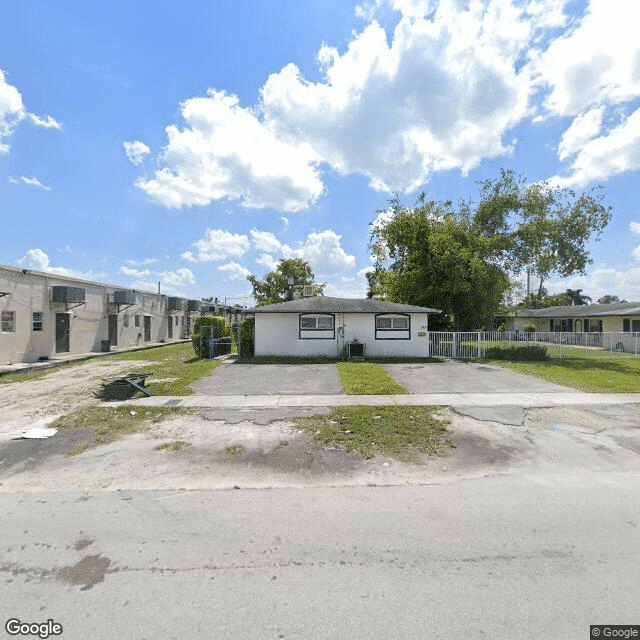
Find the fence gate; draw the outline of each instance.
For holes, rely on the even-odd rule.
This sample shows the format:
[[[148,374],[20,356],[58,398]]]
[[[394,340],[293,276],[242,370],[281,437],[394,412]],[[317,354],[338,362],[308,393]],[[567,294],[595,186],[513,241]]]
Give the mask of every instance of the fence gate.
[[[436,357],[460,359],[479,358],[482,354],[482,344],[479,332],[430,332],[430,356]]]

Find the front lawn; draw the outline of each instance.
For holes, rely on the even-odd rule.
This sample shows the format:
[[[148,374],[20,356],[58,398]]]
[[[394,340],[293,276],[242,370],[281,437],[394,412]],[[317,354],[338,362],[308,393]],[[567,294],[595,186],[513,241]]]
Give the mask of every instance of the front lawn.
[[[349,452],[356,451],[368,459],[378,456],[392,457],[399,460],[419,464],[419,453],[446,455],[447,450],[455,446],[450,439],[449,422],[436,417],[441,408],[430,406],[381,406],[377,407],[365,406],[334,407],[328,416],[314,416],[296,419],[296,425],[312,437],[324,443],[342,446]]]
[[[506,362],[502,360],[490,360],[491,364],[534,376],[560,385],[567,386],[589,392],[628,393],[640,392],[640,357],[617,355],[593,351],[589,353],[587,359],[579,355],[541,362]]]
[[[337,367],[343,389],[347,395],[387,395],[404,394],[408,393],[406,389],[393,380],[387,373],[382,365],[378,363],[366,362],[338,362]]]

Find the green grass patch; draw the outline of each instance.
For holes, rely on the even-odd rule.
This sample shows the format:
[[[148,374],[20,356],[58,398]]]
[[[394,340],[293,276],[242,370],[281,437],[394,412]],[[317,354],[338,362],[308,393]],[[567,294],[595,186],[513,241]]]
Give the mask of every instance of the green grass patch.
[[[187,408],[121,406],[117,407],[101,406],[94,406],[79,410],[58,419],[51,427],[63,430],[90,429],[91,435],[68,454],[76,455],[90,448],[113,442],[125,436],[147,430],[152,424],[161,422],[169,418],[179,415],[192,415],[195,410]]]
[[[245,452],[246,448],[244,445],[240,444],[232,444],[234,445],[229,445],[225,447],[225,452],[229,455],[237,455]]]
[[[369,362],[338,362],[337,366],[342,386],[346,394],[351,395],[385,395],[406,394],[407,390],[392,379],[385,370],[382,364]]]
[[[432,406],[419,406],[415,407],[395,406],[374,407],[368,406],[333,407],[329,415],[298,418],[296,424],[312,437],[325,443],[343,446],[349,452],[359,452],[363,457],[370,459],[376,456],[385,456],[416,464],[420,462],[419,452],[444,456],[448,450],[455,446],[450,439],[449,422],[436,418],[440,408]]]
[[[144,370],[153,373],[146,381],[146,386],[152,395],[164,395],[187,396],[193,393],[189,385],[213,371],[223,361],[210,359],[200,359],[194,356],[193,348],[190,343],[185,342],[132,352],[126,352],[110,357],[114,361],[139,361],[144,363]]]
[[[190,446],[190,443],[182,440],[178,440],[176,441],[164,443],[154,447],[154,450],[159,451],[163,450],[170,451],[178,451],[186,446]]]
[[[546,380],[557,384],[574,388],[589,392],[630,393],[640,392],[640,358],[590,351],[586,360],[582,349],[582,356],[574,356],[543,362],[506,362],[501,360],[489,361],[493,364]]]

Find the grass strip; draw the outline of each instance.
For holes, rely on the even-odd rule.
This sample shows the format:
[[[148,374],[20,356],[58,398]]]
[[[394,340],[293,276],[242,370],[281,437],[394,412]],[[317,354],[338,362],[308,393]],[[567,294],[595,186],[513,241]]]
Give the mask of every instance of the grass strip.
[[[339,375],[344,391],[347,395],[389,395],[404,394],[408,393],[406,389],[393,380],[387,373],[382,365],[378,363],[366,362],[338,362],[337,365]]]
[[[616,393],[635,393],[640,392],[640,358],[625,356],[592,357],[590,353],[588,359],[576,356],[542,362],[507,362],[500,360],[491,360],[491,364],[534,376],[561,385],[589,392]]]
[[[179,415],[191,415],[196,411],[188,408],[172,407],[92,406],[61,417],[51,427],[63,430],[90,429],[92,434],[85,440],[79,443],[68,455],[76,455],[90,448],[114,442],[122,437],[147,430],[151,425]]]
[[[441,407],[427,406],[418,406],[414,407],[396,406],[373,407],[369,406],[334,407],[328,415],[305,417],[296,420],[297,427],[321,442],[343,446],[347,452],[359,452],[366,460],[378,456],[392,457],[398,460],[416,464],[420,462],[419,453],[433,454],[443,456],[451,448],[455,446],[451,440],[450,423],[437,417]]]
[[[152,395],[166,395],[187,396],[193,393],[189,385],[206,375],[223,362],[219,360],[209,359],[200,359],[196,357],[191,343],[178,343],[139,351],[122,353],[110,358],[117,361],[143,362],[142,368],[153,373],[146,381],[146,386]],[[158,379],[162,382],[154,382]]]

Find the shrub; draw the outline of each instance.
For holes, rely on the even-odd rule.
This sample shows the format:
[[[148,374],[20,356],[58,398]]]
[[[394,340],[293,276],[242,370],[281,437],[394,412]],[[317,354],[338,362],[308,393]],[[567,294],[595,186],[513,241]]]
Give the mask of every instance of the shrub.
[[[535,332],[536,331],[536,327],[534,323],[531,322],[526,324],[523,327],[523,331],[529,333]]]
[[[503,322],[498,326],[497,331],[502,333],[506,332],[507,328],[505,323]]]
[[[539,345],[527,345],[515,346],[491,347],[485,351],[485,358],[490,359],[494,359],[516,361],[544,361],[550,359],[546,347]]]
[[[234,324],[233,331],[236,341],[239,331],[240,343],[238,350],[238,355],[243,358],[246,357],[253,357],[254,353],[254,327],[255,325],[254,318],[249,318],[239,321]]]
[[[194,332],[191,337],[193,348],[198,358],[202,357],[202,339],[213,338],[227,337],[231,335],[231,327],[229,322],[222,316],[198,316],[194,322]]]

